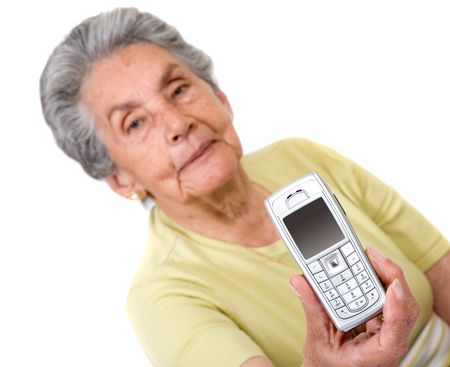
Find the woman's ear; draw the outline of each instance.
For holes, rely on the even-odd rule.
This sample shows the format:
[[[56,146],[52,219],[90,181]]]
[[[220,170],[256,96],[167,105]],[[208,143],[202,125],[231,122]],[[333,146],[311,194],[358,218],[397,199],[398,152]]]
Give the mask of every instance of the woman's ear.
[[[105,180],[112,190],[121,196],[127,198],[131,198],[133,194],[137,193],[140,189],[137,189],[137,185],[126,173],[120,172],[116,172],[106,176]]]

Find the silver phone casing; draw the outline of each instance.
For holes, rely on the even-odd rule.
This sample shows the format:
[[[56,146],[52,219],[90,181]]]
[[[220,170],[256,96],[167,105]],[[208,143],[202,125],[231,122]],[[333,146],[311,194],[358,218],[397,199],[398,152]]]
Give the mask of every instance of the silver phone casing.
[[[366,256],[364,251],[357,237],[340,204],[328,188],[326,184],[317,173],[312,173],[292,182],[270,195],[265,201],[265,206],[272,220],[282,239],[323,305],[338,330],[347,331],[369,320],[381,312],[385,301],[385,294],[384,289]],[[317,260],[322,264],[321,260],[341,247],[347,242],[351,242],[371,280],[379,294],[379,298],[375,303],[346,319],[340,318],[329,302],[316,279],[307,266]],[[320,197],[323,198],[344,235],[345,239],[337,243],[325,250],[306,260],[301,253],[283,222],[283,218]]]

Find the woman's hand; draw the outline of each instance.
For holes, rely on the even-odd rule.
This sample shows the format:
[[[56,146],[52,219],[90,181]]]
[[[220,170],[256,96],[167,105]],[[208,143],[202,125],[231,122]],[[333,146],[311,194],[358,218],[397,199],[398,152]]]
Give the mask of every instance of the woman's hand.
[[[346,333],[337,330],[323,308],[309,285],[303,276],[296,276],[291,279],[290,283],[301,299],[307,321],[307,332],[304,350],[304,367],[346,366],[345,367],[397,366],[400,359],[406,352],[408,348],[408,337],[419,315],[419,308],[406,282],[401,269],[389,259],[371,248],[368,252],[369,258],[381,281],[387,286],[386,299],[383,309],[383,318],[377,317],[369,321],[363,326]]]

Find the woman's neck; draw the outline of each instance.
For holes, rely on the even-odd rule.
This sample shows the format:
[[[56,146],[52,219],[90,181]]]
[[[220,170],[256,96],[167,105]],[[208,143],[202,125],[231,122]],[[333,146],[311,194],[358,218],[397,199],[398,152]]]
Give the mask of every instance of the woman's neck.
[[[251,181],[241,167],[238,172],[225,186],[211,194],[203,196],[185,205],[181,208],[162,208],[169,217],[189,229],[206,236],[227,242],[243,245],[249,247],[259,247],[273,243],[279,238],[264,208],[264,199],[269,195],[268,191],[259,185]]]

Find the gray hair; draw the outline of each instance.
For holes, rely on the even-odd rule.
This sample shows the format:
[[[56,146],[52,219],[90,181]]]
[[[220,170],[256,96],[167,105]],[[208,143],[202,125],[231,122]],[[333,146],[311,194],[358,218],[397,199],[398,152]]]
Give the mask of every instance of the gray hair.
[[[41,102],[44,116],[53,133],[58,146],[69,156],[78,161],[89,175],[97,179],[102,179],[115,171],[115,165],[96,130],[93,120],[80,101],[80,89],[84,79],[93,64],[122,47],[138,43],[150,43],[165,48],[187,66],[198,76],[217,90],[218,88],[213,76],[211,59],[203,52],[185,42],[177,30],[152,14],[140,12],[134,8],[120,8],[87,19],[73,29],[67,37],[55,48],[48,61],[40,79]]]

